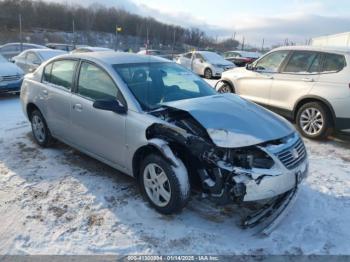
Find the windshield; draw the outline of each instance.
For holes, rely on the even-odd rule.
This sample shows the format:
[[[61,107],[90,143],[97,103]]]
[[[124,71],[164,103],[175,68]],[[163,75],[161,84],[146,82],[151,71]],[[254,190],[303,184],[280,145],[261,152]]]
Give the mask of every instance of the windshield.
[[[113,65],[113,67],[127,85],[140,104],[143,110],[147,111],[155,109],[162,106],[163,103],[180,100],[208,96],[216,94],[209,84],[196,75],[181,66],[174,63],[139,63],[135,64],[129,64]]]
[[[0,63],[4,63],[8,62],[0,53]]]
[[[216,53],[212,52],[203,52],[201,53],[200,53],[205,59],[206,60],[210,62],[211,63],[217,64],[222,63],[227,63],[227,61],[221,56]]]

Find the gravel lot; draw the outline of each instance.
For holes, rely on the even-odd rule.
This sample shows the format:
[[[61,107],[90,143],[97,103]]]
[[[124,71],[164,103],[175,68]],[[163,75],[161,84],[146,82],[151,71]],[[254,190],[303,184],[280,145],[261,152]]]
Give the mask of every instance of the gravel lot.
[[[339,139],[333,139],[323,142],[306,141],[310,162],[310,174],[302,186],[297,202],[289,215],[269,237],[258,237],[237,227],[237,214],[228,208],[217,208],[193,196],[188,207],[178,216],[164,216],[155,212],[142,198],[133,179],[60,143],[49,149],[39,148],[33,141],[30,127],[21,110],[18,97],[9,95],[0,96],[0,254],[203,254],[350,254],[350,143]]]

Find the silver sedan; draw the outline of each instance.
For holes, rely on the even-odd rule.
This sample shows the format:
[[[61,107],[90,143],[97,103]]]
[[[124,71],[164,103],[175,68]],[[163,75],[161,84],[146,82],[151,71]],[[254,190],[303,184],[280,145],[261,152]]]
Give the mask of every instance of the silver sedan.
[[[274,114],[233,94],[218,94],[201,78],[181,66],[167,60],[155,57],[113,52],[97,52],[84,54],[67,55],[52,59],[40,67],[32,74],[26,76],[22,86],[21,99],[24,112],[31,122],[34,136],[38,144],[44,147],[51,145],[54,138],[59,140],[137,179],[145,197],[155,209],[164,214],[179,212],[186,204],[190,196],[190,189],[194,187],[198,188],[213,200],[221,204],[237,203],[241,206],[253,202],[260,208],[244,220],[243,226],[248,227],[270,220],[274,221],[291,202],[295,195],[299,184],[307,173],[308,162],[305,148],[303,142],[290,124]]]

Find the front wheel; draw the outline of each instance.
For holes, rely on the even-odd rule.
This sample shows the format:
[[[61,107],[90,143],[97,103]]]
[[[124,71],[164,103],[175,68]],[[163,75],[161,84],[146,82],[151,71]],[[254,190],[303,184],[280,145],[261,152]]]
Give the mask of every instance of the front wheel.
[[[329,112],[327,108],[323,104],[316,102],[312,102],[304,105],[299,109],[297,114],[296,121],[297,126],[300,133],[304,136],[308,138],[315,139],[324,139],[330,134],[331,128],[331,117]]]
[[[219,93],[234,93],[234,90],[230,84],[226,82],[220,81],[218,84],[217,89]]]
[[[212,72],[213,71],[209,68],[206,68],[204,72],[204,77],[207,79],[211,79],[213,75]]]
[[[190,195],[190,189],[187,171],[181,160],[178,159],[180,167],[176,168],[171,165],[171,164],[158,154],[151,154],[145,158],[141,165],[139,180],[141,190],[143,194],[154,208],[159,212],[163,214],[170,214],[177,213],[182,210],[187,203]]]

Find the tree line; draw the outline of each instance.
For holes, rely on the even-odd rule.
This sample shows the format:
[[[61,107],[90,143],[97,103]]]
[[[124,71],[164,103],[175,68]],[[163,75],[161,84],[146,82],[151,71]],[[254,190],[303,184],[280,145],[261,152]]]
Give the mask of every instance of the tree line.
[[[29,0],[0,0],[0,29],[9,30],[13,30],[19,27],[18,17],[20,13],[22,17],[22,25],[24,30],[30,30],[34,28],[43,28],[61,31],[71,32],[73,29],[73,20],[76,31],[94,31],[111,33],[115,33],[116,25],[122,28],[122,31],[118,34],[136,36],[149,41],[169,45],[175,41],[201,48],[206,47],[212,47],[212,48],[229,45],[233,47],[238,46],[238,42],[231,39],[218,43],[213,39],[209,37],[201,30],[197,28],[185,28],[177,25],[173,25],[160,22],[150,17],[143,17],[115,7],[106,7],[99,4],[94,4],[88,7],[84,7],[79,5],[69,5],[60,3]]]

